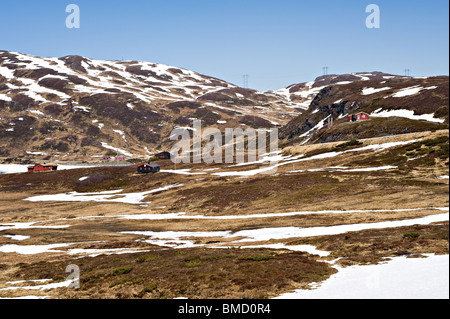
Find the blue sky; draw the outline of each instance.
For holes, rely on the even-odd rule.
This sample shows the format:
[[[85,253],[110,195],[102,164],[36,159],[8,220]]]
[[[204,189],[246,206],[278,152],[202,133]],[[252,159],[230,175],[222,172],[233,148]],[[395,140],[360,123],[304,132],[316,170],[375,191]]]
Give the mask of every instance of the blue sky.
[[[329,73],[341,73],[379,71],[396,74],[403,74],[405,68],[409,68],[413,76],[449,75],[449,0],[420,1],[416,0],[235,0],[130,0],[126,1],[108,0],[44,0],[0,0],[0,49],[20,52],[40,56],[60,57],[71,54],[77,54],[96,59],[127,60],[137,60],[162,63],[189,69],[225,80],[238,85],[243,85],[243,74],[249,74],[249,87],[260,90],[278,89],[294,83],[309,81],[321,75],[323,66],[329,66]],[[78,4],[81,12],[81,29],[66,29],[66,6],[71,3]],[[381,29],[366,29],[365,21],[368,14],[364,9],[371,3],[377,4],[381,11]]]

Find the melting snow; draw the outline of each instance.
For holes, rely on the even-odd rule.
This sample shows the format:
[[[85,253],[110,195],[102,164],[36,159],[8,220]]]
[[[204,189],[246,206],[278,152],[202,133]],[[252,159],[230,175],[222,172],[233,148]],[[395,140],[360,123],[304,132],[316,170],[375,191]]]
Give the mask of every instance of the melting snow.
[[[389,87],[385,87],[383,88],[377,88],[379,89],[371,88],[365,88],[362,90],[362,94],[365,95],[369,95],[373,94],[387,90],[392,89]]]
[[[7,174],[18,173],[27,172],[27,165],[15,164],[0,164],[0,174]]]
[[[122,154],[129,157],[133,157],[133,154],[130,153],[124,150],[111,146],[104,142],[101,142],[102,146],[103,147],[107,149],[110,149]]]
[[[6,67],[0,66],[0,75],[1,75],[6,78],[9,79],[15,79],[13,70],[11,70]]]
[[[25,152],[29,155],[41,155],[39,156],[47,155],[47,153],[41,152],[33,152],[27,151]]]
[[[347,167],[329,167],[317,169],[297,170],[287,172],[289,173],[308,172],[328,171],[331,172],[335,171],[344,172],[365,172],[376,171],[387,170],[396,169],[399,167],[395,166],[381,166],[383,167],[379,167],[359,168],[351,169]]]
[[[245,171],[219,172],[211,174],[214,175],[224,177],[248,177],[263,173],[275,173],[278,167],[292,164],[300,162],[307,161],[323,159],[335,157],[339,155],[351,152],[366,151],[370,150],[375,151],[380,151],[397,146],[401,146],[420,141],[420,139],[415,139],[417,140],[404,141],[370,145],[363,147],[340,152],[331,152],[320,154],[305,158],[301,158],[305,155],[302,154],[295,157],[289,158],[285,161],[280,163],[273,163],[269,166],[251,170]],[[382,167],[382,169],[390,169],[394,167]],[[369,170],[373,168],[371,168],[366,168]],[[376,170],[381,168],[374,168]],[[360,169],[354,169],[357,170],[362,170]]]
[[[414,114],[415,112],[411,110],[383,110],[380,108],[375,111],[369,116],[374,117],[402,117],[414,120],[423,120],[431,122],[440,123],[444,123],[444,119],[439,119],[434,117],[434,114],[430,114],[416,115]]]
[[[28,112],[38,115],[44,116],[45,114],[42,112],[38,110],[28,110]]]
[[[187,215],[182,212],[178,213],[156,214],[123,215],[113,216],[120,219],[133,220],[173,220],[177,219],[220,220],[229,220],[250,219],[273,218],[288,217],[304,215],[336,214],[372,213],[387,212],[406,212],[426,210],[432,210],[445,211],[449,208],[440,208],[429,207],[425,208],[403,209],[397,209],[391,210],[387,209],[371,210],[336,210],[314,211],[288,212],[284,213],[255,214],[245,215],[224,215],[218,216],[196,215]]]
[[[274,299],[442,299],[449,299],[449,255],[442,256],[428,255],[428,258],[415,258],[397,257],[380,265],[358,266],[353,266],[344,268],[336,266],[339,272],[333,275],[316,289],[310,290],[297,290],[292,293],[286,293]]]
[[[205,174],[207,173],[197,172],[193,172],[189,169],[179,169],[177,170],[161,170],[162,173],[181,174],[179,175],[200,175]]]
[[[62,251],[54,250],[56,248],[66,247],[74,244],[61,244],[39,245],[17,245],[13,244],[15,245],[8,245],[0,246],[0,252],[7,253],[14,253],[26,255],[38,254],[42,253],[55,252],[60,252]]]
[[[66,228],[70,227],[70,225],[66,225],[48,226],[38,226],[35,224],[44,223],[41,221],[37,221],[39,222],[30,222],[14,223],[10,223],[0,224],[0,231],[8,230],[21,229],[57,229]]]
[[[158,232],[150,231],[122,232],[126,234],[142,235],[151,238],[144,241],[157,245],[167,246],[179,248],[183,248],[201,246],[201,244],[194,244],[196,238],[211,237],[234,238],[244,237],[244,239],[234,241],[234,243],[265,241],[269,240],[323,236],[342,234],[346,233],[371,229],[378,229],[391,228],[416,225],[427,225],[431,223],[449,221],[449,212],[443,214],[431,215],[419,218],[403,220],[372,223],[355,224],[331,226],[302,228],[296,227],[288,227],[268,228],[245,230],[236,232],[228,231],[197,232],[181,231],[168,231]]]
[[[247,238],[238,242],[261,241],[273,239],[282,239],[308,237],[323,236],[343,234],[348,232],[363,231],[361,230],[391,228],[418,225],[427,225],[431,223],[447,221],[449,220],[449,213],[432,215],[414,219],[393,221],[373,223],[367,223],[344,225],[304,228],[292,227],[272,228],[249,230],[240,231],[233,234],[233,237],[238,237],[242,236]]]
[[[13,100],[8,96],[4,94],[0,94],[0,100],[6,101],[9,102]]]
[[[16,235],[6,235],[2,237],[4,237],[11,238],[12,240],[21,241],[25,240],[30,238],[30,236]]]
[[[127,142],[126,137],[124,132],[119,130],[113,130],[114,132],[122,136],[123,140],[126,142]]]
[[[76,106],[72,108],[76,111],[82,110],[81,111],[88,113],[90,113],[91,109],[90,107],[80,106]]]
[[[418,86],[413,86],[415,87],[411,87],[403,89],[392,95],[392,97],[397,98],[409,96],[414,95],[424,90],[432,90],[437,88],[437,86],[433,86],[426,88],[425,88]]]
[[[301,137],[305,137],[311,133],[315,131],[317,131],[323,128],[325,124],[325,123],[331,116],[330,114],[329,116],[323,119],[314,127],[310,130],[306,132],[299,136]]]
[[[55,283],[44,285],[33,286],[21,287],[9,287],[0,289],[0,291],[15,290],[25,289],[26,290],[48,290],[57,288],[68,287],[73,284],[73,280],[67,280],[67,281]],[[46,280],[44,281],[50,281],[50,279]]]
[[[83,202],[87,201],[102,202],[116,202],[130,204],[143,204],[143,200],[150,194],[171,189],[174,188],[183,186],[183,184],[175,184],[162,187],[152,190],[143,192],[133,193],[120,193],[124,190],[118,190],[101,192],[93,193],[83,193],[73,192],[60,194],[50,195],[43,195],[26,198],[25,200],[33,202],[50,201],[73,202]]]

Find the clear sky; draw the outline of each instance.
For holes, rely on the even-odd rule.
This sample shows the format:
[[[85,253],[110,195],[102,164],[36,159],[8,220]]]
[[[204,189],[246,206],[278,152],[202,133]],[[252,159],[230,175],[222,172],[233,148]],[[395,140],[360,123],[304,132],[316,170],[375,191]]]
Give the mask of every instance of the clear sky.
[[[449,0],[340,0],[130,0],[126,1],[110,0],[0,0],[0,49],[20,52],[45,57],[60,57],[72,54],[82,55],[93,59],[132,60],[156,62],[185,68],[222,79],[238,85],[243,85],[243,74],[249,74],[249,87],[260,90],[268,90],[281,88],[291,84],[313,80],[322,74],[322,67],[328,66],[329,73],[343,73],[380,71],[396,74],[404,74],[404,69],[409,68],[413,76],[449,75]],[[65,11],[67,4],[78,4],[80,9],[81,25],[80,29],[67,29],[65,22],[68,15]],[[366,6],[373,3],[381,9],[381,29],[368,29],[365,22],[367,17]]]

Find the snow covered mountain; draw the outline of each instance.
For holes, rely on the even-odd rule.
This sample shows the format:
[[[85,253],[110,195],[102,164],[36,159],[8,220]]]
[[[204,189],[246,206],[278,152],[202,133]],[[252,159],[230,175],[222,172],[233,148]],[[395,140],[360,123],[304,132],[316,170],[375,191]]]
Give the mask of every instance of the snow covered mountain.
[[[284,124],[300,113],[300,106],[277,95],[239,87],[221,80],[184,69],[154,63],[131,61],[99,61],[77,56],[68,56],[61,58],[42,58],[14,52],[0,51],[0,157],[53,156],[79,160],[101,155],[108,151],[121,153],[128,156],[136,155],[145,156],[168,147],[170,133],[174,127],[190,127],[194,118],[202,120],[204,126],[247,127],[271,127]]]
[[[15,52],[0,51],[0,158],[16,161],[40,159],[88,161],[95,160],[109,153],[144,158],[156,152],[169,149],[173,142],[169,140],[171,131],[177,127],[191,127],[194,119],[202,120],[203,126],[268,128],[276,126],[281,127],[280,138],[291,143],[317,140],[322,141],[349,138],[349,133],[336,132],[318,137],[317,133],[323,131],[327,119],[331,117],[338,123],[347,115],[358,110],[368,112],[379,118],[389,118],[401,115],[433,124],[433,128],[448,125],[448,77],[420,78],[403,77],[377,72],[322,76],[311,82],[295,84],[283,89],[265,92],[242,88],[222,80],[184,69],[155,63],[132,61],[112,61],[94,60],[79,56],[68,56],[61,58],[43,58]],[[409,130],[430,129],[429,125],[421,124],[421,128],[409,124]],[[388,129],[383,134],[396,131]]]
[[[449,76],[425,77],[409,77],[389,75],[377,72],[363,74],[362,73],[340,76],[327,76],[316,82],[294,86],[289,89],[290,99],[295,101],[298,96],[302,98],[308,96],[308,100],[305,105],[309,103],[308,110],[292,120],[280,129],[280,138],[289,144],[313,142],[328,142],[361,138],[367,138],[440,129],[448,129],[449,115]],[[361,112],[366,113],[369,117],[369,121],[348,122],[348,117]],[[359,77],[359,81],[352,78]]]
[[[369,73],[357,73],[338,75],[333,74],[321,76],[310,82],[294,84],[280,90],[270,91],[273,93],[283,96],[287,100],[307,110],[314,99],[319,92],[326,87],[332,85],[340,85],[349,84],[358,81],[362,81],[390,79],[395,78],[400,79],[405,77],[395,76],[389,74],[378,72],[373,72]]]

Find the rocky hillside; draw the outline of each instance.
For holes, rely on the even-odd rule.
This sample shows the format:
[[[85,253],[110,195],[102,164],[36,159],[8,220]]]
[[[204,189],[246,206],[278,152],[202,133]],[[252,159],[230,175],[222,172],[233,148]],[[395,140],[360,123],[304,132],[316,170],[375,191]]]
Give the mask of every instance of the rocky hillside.
[[[322,76],[311,82],[296,84],[280,90],[265,92],[242,88],[222,80],[184,69],[155,63],[132,61],[108,61],[94,60],[79,56],[68,56],[60,58],[42,58],[14,52],[0,51],[0,161],[68,160],[85,161],[96,161],[105,155],[123,154],[130,158],[145,158],[158,151],[170,149],[173,142],[169,140],[171,131],[178,127],[190,129],[194,119],[202,120],[203,126],[257,128],[280,127],[280,138],[287,143],[323,142],[359,137],[368,137],[448,127],[448,77],[416,78],[398,76],[377,72]],[[372,115],[372,120],[362,124],[346,125],[345,116],[361,110]],[[327,128],[326,122],[332,117],[334,121],[333,127]]]
[[[396,76],[375,72],[368,74],[358,74],[360,80],[350,82],[349,76],[327,76],[322,78],[323,85],[315,90],[319,90],[311,102],[308,110],[292,120],[280,130],[280,139],[289,144],[299,143],[326,142],[363,138],[377,137],[390,135],[448,128],[449,114],[449,76],[420,78]],[[358,122],[348,123],[348,116],[362,112],[369,114],[371,120]],[[296,85],[289,89],[292,101],[298,96],[306,95],[305,85]],[[320,81],[316,81],[314,85],[319,86]],[[308,83],[307,87],[313,87]]]
[[[170,146],[169,136],[174,127],[192,127],[192,119],[201,119],[204,126],[249,127],[271,127],[284,124],[300,113],[302,107],[273,93],[241,88],[221,80],[184,69],[153,63],[130,61],[99,61],[77,56],[68,56],[61,58],[41,58],[14,52],[0,51],[0,157],[34,158],[86,160],[102,156],[106,153],[126,155],[130,157],[145,156]]]
[[[378,80],[383,79],[383,77],[395,77],[391,75],[379,72],[373,72],[371,73],[357,73],[337,75],[326,75],[318,77],[314,81],[296,84],[291,85],[285,88],[279,90],[271,91],[273,93],[282,96],[287,100],[298,105],[306,110],[307,110],[314,99],[321,90],[331,85],[340,85],[349,84],[357,81]]]

